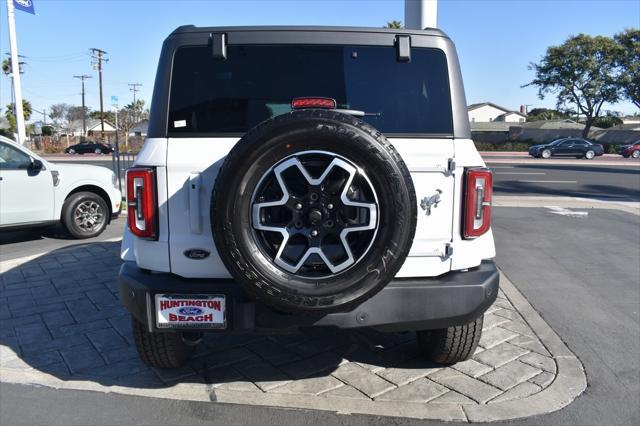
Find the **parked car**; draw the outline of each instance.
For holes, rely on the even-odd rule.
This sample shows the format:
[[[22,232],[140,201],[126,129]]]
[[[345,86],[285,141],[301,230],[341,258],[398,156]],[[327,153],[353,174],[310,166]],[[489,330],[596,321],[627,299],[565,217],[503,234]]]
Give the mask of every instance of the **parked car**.
[[[640,140],[639,140],[631,144],[625,145],[618,147],[617,152],[625,158],[640,158]]]
[[[114,147],[110,144],[101,142],[83,141],[81,143],[69,146],[64,152],[70,154],[84,154],[88,153],[103,154],[108,154],[114,152]]]
[[[604,155],[604,149],[602,145],[593,143],[585,139],[579,138],[561,138],[548,144],[536,145],[530,147],[529,151],[529,155],[534,157],[547,159],[553,156],[560,156],[592,159],[597,156]]]
[[[415,331],[424,355],[435,362],[453,363],[471,358],[481,336],[484,311],[495,301],[499,282],[491,224],[492,177],[472,141],[459,63],[452,41],[440,30],[314,27],[184,27],[176,29],[162,45],[147,140],[127,176],[128,220],[122,243],[122,265],[118,279],[119,298],[132,315],[133,338],[142,361],[158,368],[175,368],[185,363],[204,333],[280,332],[312,327],[347,329],[367,327],[385,331]]]
[[[114,172],[104,167],[70,164],[56,164],[47,161],[20,145],[5,137],[0,136],[0,230],[28,227],[43,226],[61,222],[73,238],[85,238],[94,237],[103,232],[109,222],[119,214],[122,200]]]

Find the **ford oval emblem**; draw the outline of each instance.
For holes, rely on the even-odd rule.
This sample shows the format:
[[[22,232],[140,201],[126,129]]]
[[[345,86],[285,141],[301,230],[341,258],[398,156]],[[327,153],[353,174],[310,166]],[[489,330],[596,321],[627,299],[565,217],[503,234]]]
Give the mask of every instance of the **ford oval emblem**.
[[[203,313],[203,310],[199,308],[195,307],[183,307],[178,310],[179,314],[184,315],[190,316],[199,315]]]
[[[198,260],[199,259],[203,259],[207,258],[210,254],[210,252],[206,250],[202,249],[189,249],[184,252],[184,254],[187,258],[192,259]]]

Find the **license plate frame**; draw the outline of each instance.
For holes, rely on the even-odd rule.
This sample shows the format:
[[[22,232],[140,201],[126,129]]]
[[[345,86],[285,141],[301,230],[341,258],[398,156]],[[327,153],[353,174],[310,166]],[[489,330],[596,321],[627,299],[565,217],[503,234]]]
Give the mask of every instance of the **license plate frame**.
[[[155,295],[154,300],[154,309],[156,320],[156,327],[159,329],[210,329],[219,330],[227,328],[227,298],[225,294],[192,294],[160,293]],[[207,315],[211,315],[211,320],[208,320]],[[165,302],[164,307],[162,302]]]

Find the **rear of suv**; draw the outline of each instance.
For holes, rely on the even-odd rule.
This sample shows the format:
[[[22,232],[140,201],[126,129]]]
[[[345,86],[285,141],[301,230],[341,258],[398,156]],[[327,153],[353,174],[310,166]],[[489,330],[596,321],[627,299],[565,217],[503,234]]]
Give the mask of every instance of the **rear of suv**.
[[[319,27],[179,27],[164,42],[155,83],[147,141],[127,176],[128,225],[122,242],[119,298],[132,315],[134,338],[142,360],[155,367],[173,368],[186,362],[203,333],[289,332],[314,327],[345,329],[368,327],[383,331],[415,331],[426,356],[435,362],[454,363],[471,357],[481,336],[483,313],[497,297],[499,276],[494,263],[495,247],[490,227],[492,178],[471,140],[460,69],[453,43],[442,31]]]

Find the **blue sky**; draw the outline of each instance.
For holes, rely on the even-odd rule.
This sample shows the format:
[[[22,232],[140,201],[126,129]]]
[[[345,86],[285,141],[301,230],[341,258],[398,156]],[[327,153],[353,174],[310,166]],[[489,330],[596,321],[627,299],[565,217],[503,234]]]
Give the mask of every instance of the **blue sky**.
[[[132,100],[127,83],[143,83],[138,95],[149,104],[162,40],[176,27],[185,24],[204,26],[229,25],[326,25],[383,26],[388,20],[404,20],[404,0],[287,0],[283,1],[147,0],[34,0],[37,16],[16,11],[19,52],[27,57],[23,77],[24,97],[32,102],[34,108],[41,111],[54,103],[80,104],[80,82],[72,75],[87,74],[94,77],[87,81],[87,103],[93,110],[99,107],[97,73],[91,68],[89,48],[96,47],[107,51],[109,60],[104,69],[104,97],[107,105],[111,95],[118,95],[121,104]],[[533,77],[527,63],[539,60],[549,45],[559,44],[572,34],[611,35],[626,28],[640,26],[640,0],[522,1],[440,0],[438,24],[456,43],[461,63],[468,103],[490,101],[515,110],[522,104],[554,107],[554,97],[538,100],[535,88],[520,88]],[[3,56],[9,49],[5,1],[0,2],[0,51]],[[11,96],[9,80],[0,74],[0,106],[2,113]],[[638,111],[630,103],[619,103],[608,108],[630,114]]]

